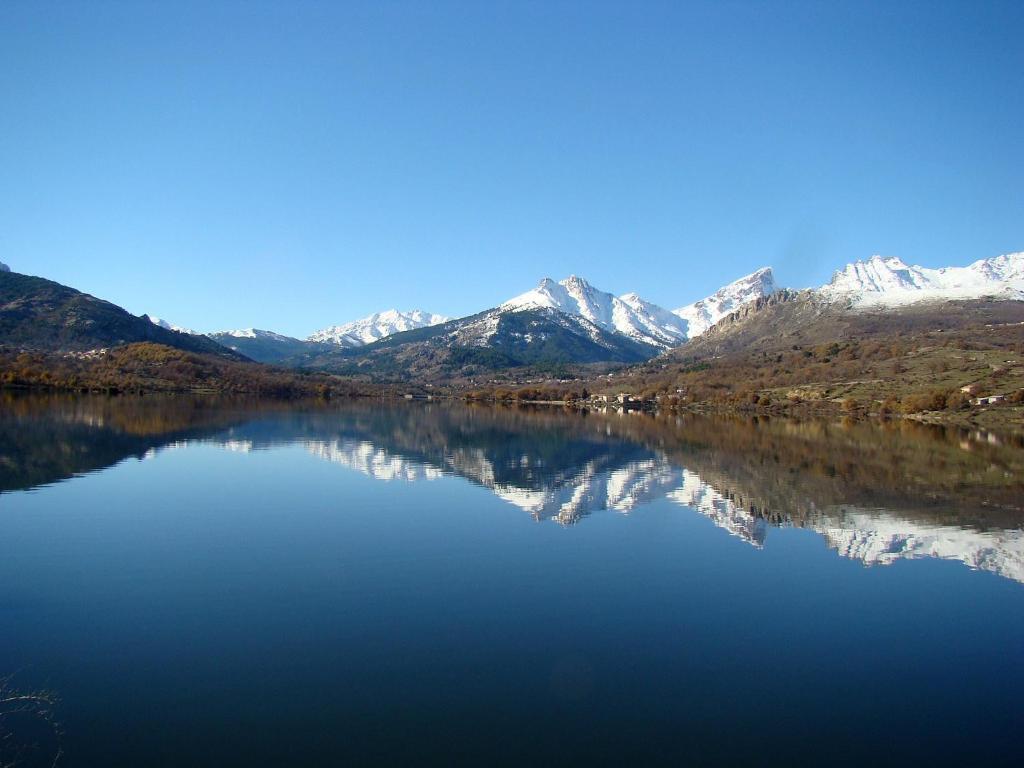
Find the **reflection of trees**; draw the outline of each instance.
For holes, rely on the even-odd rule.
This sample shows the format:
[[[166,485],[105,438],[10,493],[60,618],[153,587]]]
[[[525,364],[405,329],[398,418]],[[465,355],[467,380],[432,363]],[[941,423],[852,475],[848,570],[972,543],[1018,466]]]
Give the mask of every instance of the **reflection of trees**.
[[[566,481],[595,460],[602,469],[612,469],[657,455],[696,473],[739,506],[775,523],[792,522],[824,508],[845,505],[892,508],[937,522],[979,525],[1019,525],[1024,518],[1024,448],[1019,439],[997,440],[986,435],[904,421],[888,423],[803,421],[689,416],[652,417],[640,414],[579,414],[560,410],[449,406],[441,404],[390,409],[346,409],[352,419],[338,435],[365,439],[394,453],[479,477],[487,469],[497,482],[530,490]]]
[[[743,506],[752,506],[772,522],[797,522],[826,508],[844,505],[892,509],[937,523],[1018,526],[1024,519],[1024,452],[1018,442],[992,443],[983,435],[901,421],[888,424],[776,420],[728,420],[692,418],[675,427],[676,439],[664,444],[669,457],[699,472],[705,481],[734,494]]]
[[[0,490],[29,487],[99,468],[178,440],[197,439],[250,442],[257,447],[296,441],[336,446],[360,440],[388,453],[506,491],[550,491],[654,460],[690,470],[739,508],[774,523],[800,523],[841,505],[893,509],[931,523],[1015,527],[1024,519],[1024,447],[1019,439],[997,440],[957,430],[902,421],[886,424],[630,414],[586,414],[558,409],[470,406],[454,403],[382,403],[373,399],[296,405],[198,397],[7,396],[0,403]]]
[[[188,397],[125,397],[46,395],[18,395],[7,392],[0,396],[0,491],[21,489],[57,481],[77,474],[107,467],[131,456],[141,457],[150,449],[175,441],[208,434],[242,418],[236,408],[214,398]]]

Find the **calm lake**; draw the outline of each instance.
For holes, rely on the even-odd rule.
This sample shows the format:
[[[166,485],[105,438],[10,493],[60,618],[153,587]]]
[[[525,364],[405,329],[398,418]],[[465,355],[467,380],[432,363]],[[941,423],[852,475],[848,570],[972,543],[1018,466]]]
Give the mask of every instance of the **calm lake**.
[[[340,402],[299,406],[178,397],[32,397],[0,394],[0,677],[8,694],[53,693],[52,722],[33,712],[0,711],[0,765],[13,756],[34,765],[88,766],[479,765],[756,765],[1018,764],[1024,719],[1024,449],[1020,440],[909,424],[879,425],[518,410],[439,403]]]

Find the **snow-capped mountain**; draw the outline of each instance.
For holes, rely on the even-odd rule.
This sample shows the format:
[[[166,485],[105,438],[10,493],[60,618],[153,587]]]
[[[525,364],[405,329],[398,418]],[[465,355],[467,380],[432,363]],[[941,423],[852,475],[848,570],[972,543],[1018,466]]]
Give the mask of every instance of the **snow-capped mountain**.
[[[308,337],[307,341],[333,344],[345,347],[360,347],[396,333],[440,324],[450,320],[445,316],[426,312],[417,309],[404,312],[393,309],[382,312],[375,313],[367,317],[344,324],[331,326],[315,332]]]
[[[829,299],[850,301],[854,306],[897,306],[928,300],[970,299],[988,296],[1007,299],[1024,299],[1024,251],[977,261],[965,267],[948,267],[933,269],[907,264],[897,257],[874,256],[865,261],[856,261],[837,271],[830,282],[819,289],[819,294]]]
[[[724,317],[748,303],[762,297],[769,295],[777,290],[772,268],[764,267],[725,286],[712,295],[689,305],[673,310],[673,314],[684,320],[687,324],[686,337],[690,338],[700,335]]]
[[[148,316],[150,321],[154,324],[164,329],[192,335],[202,335],[200,332],[187,328],[172,324],[168,320],[153,316]]]
[[[770,269],[762,270],[724,288],[715,295],[686,309],[690,317],[681,317],[630,292],[619,296],[598,289],[576,275],[558,282],[546,277],[536,287],[493,308],[465,317],[437,324],[410,338],[403,334],[385,336],[382,342],[366,346],[366,351],[348,349],[344,358],[321,357],[317,363],[325,369],[350,370],[353,364],[400,369],[416,376],[450,375],[455,368],[472,375],[481,370],[544,364],[634,363],[648,360],[662,351],[681,345],[726,313],[775,289]],[[334,341],[345,335],[334,328],[309,337]],[[353,363],[362,354],[367,362]]]
[[[271,331],[252,328],[247,329],[229,330],[214,332],[208,335],[212,337],[228,337],[238,339],[270,339],[280,341],[285,341],[292,340],[292,337],[285,336]]]
[[[677,346],[687,339],[687,325],[670,312],[631,293],[618,297],[595,288],[582,278],[575,275],[559,282],[546,277],[533,289],[511,299],[498,307],[503,313],[533,309],[553,309],[566,314],[583,318],[599,328],[612,332],[618,332],[638,342],[662,348]]]
[[[322,346],[270,331],[253,328],[229,330],[207,334],[207,336],[220,344],[253,360],[266,363],[281,363],[318,349]]]
[[[427,345],[435,350],[457,348],[479,350],[491,364],[498,363],[499,367],[569,360],[579,363],[607,361],[620,362],[638,362],[650,358],[659,349],[612,330],[608,330],[579,315],[571,314],[549,307],[529,307],[520,309],[496,308],[465,318],[447,322],[429,329],[430,336],[410,343]],[[493,350],[496,355],[487,355],[483,350]],[[403,337],[395,336],[396,343]]]

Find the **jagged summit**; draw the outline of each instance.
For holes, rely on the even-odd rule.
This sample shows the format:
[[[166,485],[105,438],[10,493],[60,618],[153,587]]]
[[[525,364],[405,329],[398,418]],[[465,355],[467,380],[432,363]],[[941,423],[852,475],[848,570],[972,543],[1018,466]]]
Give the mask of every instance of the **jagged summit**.
[[[770,295],[778,289],[771,267],[762,267],[754,272],[728,284],[710,296],[686,306],[676,309],[672,313],[688,322],[688,338],[700,335],[724,317],[744,305],[759,298]]]
[[[543,278],[537,287],[505,302],[498,309],[502,312],[522,311],[532,309],[553,309],[568,315],[579,317],[606,331],[621,333],[636,341],[656,347],[667,348],[680,344],[687,339],[686,325],[666,310],[631,293],[620,297],[597,289],[582,277],[573,275],[557,283],[550,278]]]

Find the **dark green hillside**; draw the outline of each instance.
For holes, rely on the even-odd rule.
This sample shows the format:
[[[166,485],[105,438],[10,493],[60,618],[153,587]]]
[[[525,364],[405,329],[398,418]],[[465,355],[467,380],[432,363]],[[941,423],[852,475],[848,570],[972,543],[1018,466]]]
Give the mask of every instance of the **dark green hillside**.
[[[137,342],[152,342],[188,351],[238,359],[244,357],[203,336],[195,336],[165,329],[155,325],[145,317],[137,317],[114,304],[46,279],[12,272],[0,272],[0,344],[11,348],[43,352],[79,352]]]
[[[337,348],[336,345],[302,340],[267,331],[255,330],[255,337],[245,337],[235,336],[228,333],[212,333],[207,336],[227,348],[235,351],[257,362],[272,364],[287,364],[296,359],[300,359],[304,356],[329,352]]]
[[[601,363],[634,363],[650,359],[658,349],[600,329],[550,308],[512,312],[488,311],[442,324],[394,334],[364,347],[331,351],[290,361],[308,368],[346,374],[359,373],[386,380],[418,379],[435,381],[456,380],[489,372],[526,367],[544,367]]]

